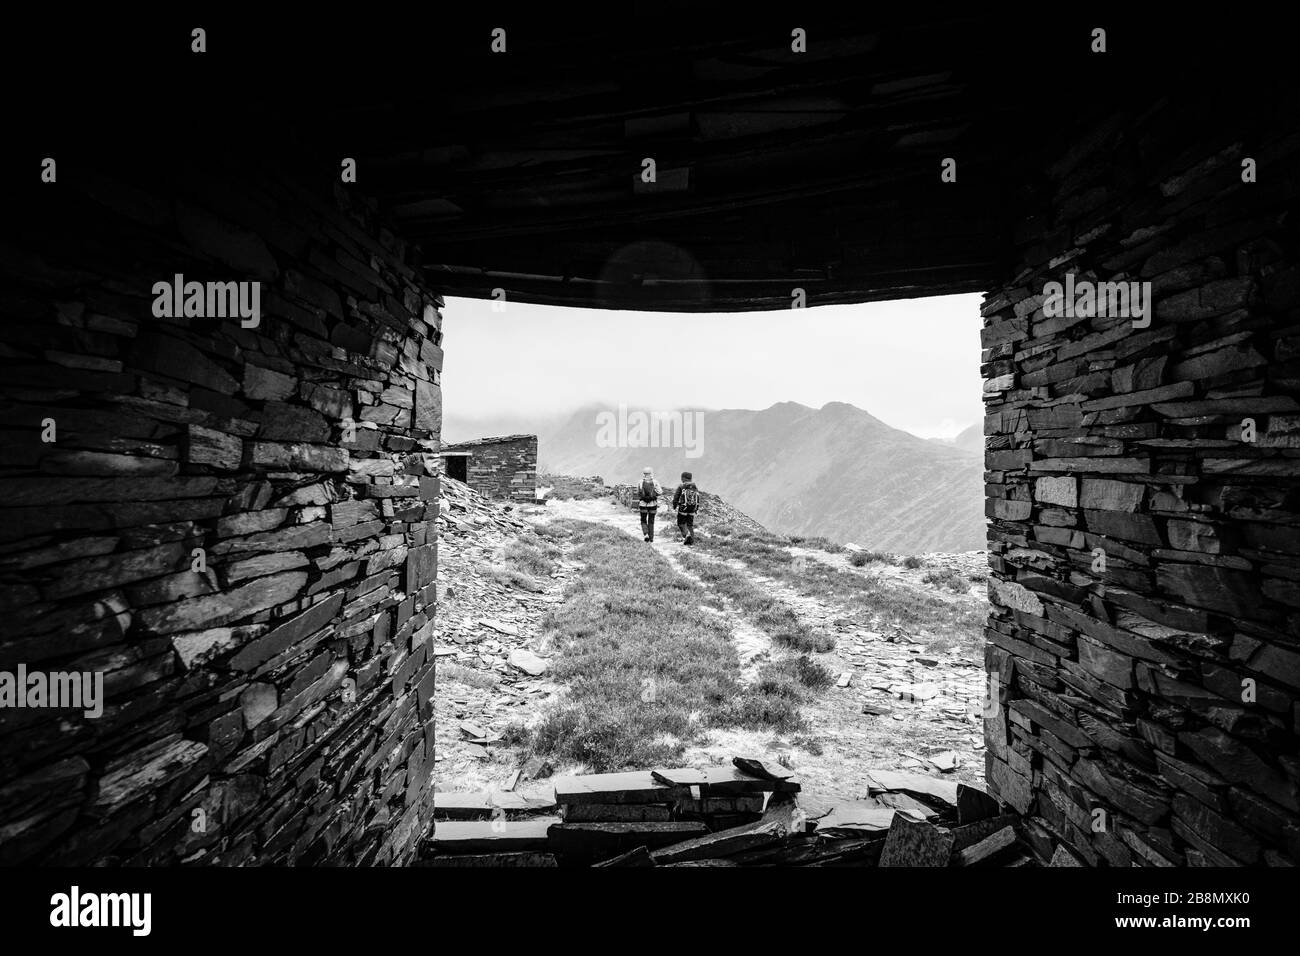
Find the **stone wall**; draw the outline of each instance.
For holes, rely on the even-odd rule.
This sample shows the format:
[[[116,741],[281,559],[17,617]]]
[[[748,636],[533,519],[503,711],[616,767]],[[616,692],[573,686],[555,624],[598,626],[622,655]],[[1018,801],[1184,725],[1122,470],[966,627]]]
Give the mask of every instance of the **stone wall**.
[[[407,859],[431,812],[433,755],[431,638],[435,575],[436,441],[440,430],[441,300],[421,285],[405,248],[347,186],[311,181],[310,162],[292,179],[242,172],[240,165],[91,172],[80,158],[62,164],[58,183],[39,187],[29,206],[6,209],[18,239],[0,252],[0,394],[3,398],[0,552],[4,620],[0,669],[103,674],[103,712],[96,718],[75,710],[0,708],[0,861],[55,863],[387,863]],[[261,318],[155,317],[153,285],[179,274],[196,281],[259,281]]]
[[[1300,235],[1296,210],[1300,138],[1282,133],[1288,110],[1245,112],[1264,97],[1222,104],[1240,132],[1209,140],[1205,115],[1162,108],[1122,111],[1078,140],[1031,190],[1016,247],[1015,279],[985,299],[986,484],[994,609],[987,629],[991,708],[986,714],[988,783],[998,795],[1033,818],[1029,831],[1045,859],[1065,845],[1083,862],[1102,865],[1216,865],[1300,863],[1300,494]],[[1064,283],[1069,272],[1075,281],[1118,280],[1150,282],[1155,305],[1151,318],[1115,316],[1057,315],[1048,282]]]
[[[469,451],[466,464],[467,483],[470,488],[487,497],[533,503],[536,497],[537,479],[537,455],[538,441],[536,436],[522,435],[485,439],[445,446],[444,451]]]

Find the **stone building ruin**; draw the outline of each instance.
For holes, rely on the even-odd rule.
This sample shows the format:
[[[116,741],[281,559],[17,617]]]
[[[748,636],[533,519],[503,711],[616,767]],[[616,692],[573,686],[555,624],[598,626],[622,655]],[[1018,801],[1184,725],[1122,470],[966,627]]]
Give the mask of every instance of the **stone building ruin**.
[[[442,474],[465,483],[473,490],[487,497],[529,503],[535,501],[537,488],[537,436],[521,434],[480,439],[441,446]]]
[[[1099,52],[1090,15],[989,13],[944,17],[900,10],[807,25],[807,53],[792,51],[789,24],[712,23],[669,6],[569,28],[513,23],[508,55],[492,59],[488,23],[446,16],[433,83],[422,36],[367,36],[363,25],[215,30],[203,74],[172,56],[173,82],[134,83],[125,63],[148,68],[173,39],[145,25],[111,48],[58,41],[96,81],[74,97],[15,107],[0,281],[2,668],[103,672],[106,702],[97,720],[43,709],[0,708],[0,862],[13,863],[389,864],[408,861],[431,816],[434,579],[444,295],[644,310],[733,311],[981,291],[992,613],[988,625],[987,777],[994,793],[1024,815],[1037,850],[1102,866],[1300,863],[1300,275],[1297,200],[1300,110],[1281,46],[1216,24],[1212,43],[1194,21],[1116,17]],[[259,316],[155,315],[152,288],[178,274],[198,282],[260,282]],[[1114,296],[1064,315],[1045,308],[1050,283],[1148,282],[1150,314],[1129,314]],[[384,85],[341,83],[310,103],[292,92],[370,47],[384,52]],[[275,94],[292,110],[246,110],[237,134],[191,149],[194,116],[222,116]],[[123,135],[123,103],[147,117],[148,136]],[[815,334],[815,319],[796,314],[791,334]],[[40,155],[57,160],[57,179],[42,179]],[[340,159],[355,160],[356,182],[340,181]],[[299,51],[291,71],[278,63],[282,46]]]

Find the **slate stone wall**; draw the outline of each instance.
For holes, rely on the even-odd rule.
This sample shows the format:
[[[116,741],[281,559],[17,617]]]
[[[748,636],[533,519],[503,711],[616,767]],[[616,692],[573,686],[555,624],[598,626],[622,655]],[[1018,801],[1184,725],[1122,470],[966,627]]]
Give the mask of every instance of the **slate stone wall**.
[[[348,186],[306,180],[248,173],[242,166],[92,171],[93,160],[68,157],[58,179],[12,214],[13,236],[0,253],[0,442],[0,576],[3,586],[0,670],[102,673],[105,704],[98,718],[70,710],[0,707],[0,863],[389,863],[409,857],[431,811],[433,670],[429,651],[434,603],[437,439],[440,431],[441,302],[417,277],[412,255]],[[179,273],[188,281],[260,281],[262,315],[254,328],[235,318],[155,318],[153,285]]]
[[[1029,831],[1045,859],[1060,848],[1093,865],[1216,865],[1300,863],[1300,406],[1300,220],[1296,216],[1300,138],[1284,132],[1290,110],[1260,97],[1225,101],[1223,117],[1240,119],[1236,134],[1208,140],[1206,115],[1159,106],[1117,111],[1105,125],[1084,132],[1038,184],[1029,184],[1012,281],[984,299],[986,482],[994,609],[987,627],[991,706],[986,716],[988,782],[995,793],[1034,819]],[[1156,305],[1147,327],[1141,317],[1049,315],[1044,291],[1068,273],[1082,280],[1149,280]],[[1257,182],[1242,182],[1246,159],[1255,160]]]

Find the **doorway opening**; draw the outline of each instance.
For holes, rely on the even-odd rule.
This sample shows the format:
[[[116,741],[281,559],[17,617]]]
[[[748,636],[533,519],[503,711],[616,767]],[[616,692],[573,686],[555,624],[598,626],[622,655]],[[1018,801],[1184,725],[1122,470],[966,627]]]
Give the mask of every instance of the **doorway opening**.
[[[437,790],[480,793],[509,784],[522,806],[555,775],[718,765],[745,755],[790,768],[804,786],[805,805],[862,803],[870,771],[914,772],[972,784],[983,782],[984,636],[988,605],[979,297],[955,296],[801,310],[759,313],[633,313],[449,299],[444,312],[443,447],[508,433],[537,435],[537,502],[505,507],[454,487],[445,507],[455,520],[440,530],[439,677]],[[660,487],[652,535],[640,518],[645,471]],[[699,512],[684,530],[678,519],[679,490],[690,483],[699,491]],[[457,478],[455,458],[445,456],[445,474]]]
[[[468,453],[459,454],[451,453],[444,453],[443,458],[444,472],[446,476],[459,482],[466,483],[468,479]]]

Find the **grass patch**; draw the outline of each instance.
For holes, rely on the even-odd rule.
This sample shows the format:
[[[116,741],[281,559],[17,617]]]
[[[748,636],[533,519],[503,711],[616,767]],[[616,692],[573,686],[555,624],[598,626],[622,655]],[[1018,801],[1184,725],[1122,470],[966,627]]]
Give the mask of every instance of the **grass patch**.
[[[890,564],[892,565],[897,563],[897,557],[886,552],[868,551],[863,550],[852,553],[849,560],[852,565],[856,567],[863,567],[868,564],[877,562]]]
[[[534,593],[540,593],[544,591],[544,585],[537,579],[514,568],[490,568],[487,573],[489,578],[504,587],[527,591]]]
[[[501,550],[501,557],[507,565],[538,577],[549,576],[555,569],[562,553],[560,548],[540,537],[535,544],[523,539],[517,539],[503,546]]]
[[[699,534],[696,545],[702,550],[727,558],[738,558],[763,575],[785,583],[801,593],[847,608],[912,631],[929,631],[945,646],[961,645],[973,648],[982,646],[986,609],[978,602],[963,603],[946,601],[937,596],[889,581],[878,580],[817,562],[808,562],[797,570],[789,553],[766,545],[757,547],[750,543],[737,544],[732,538]]]
[[[802,652],[827,652],[835,648],[834,636],[811,629],[786,605],[750,581],[747,576],[716,561],[701,558],[691,554],[683,554],[678,557],[683,566],[735,603],[746,616],[780,645]]]
[[[918,569],[924,566],[924,561],[919,557],[912,555],[904,558],[901,563],[903,567],[910,569]]]
[[[794,745],[803,749],[813,756],[822,756],[824,752],[823,746],[818,738],[807,734],[800,734],[793,737],[792,742]]]
[[[834,675],[824,666],[805,655],[785,657],[765,663],[758,671],[752,694],[737,700],[734,704],[731,716],[736,722],[749,726],[763,726],[785,734],[808,729],[807,721],[799,714],[798,707],[812,698],[810,691],[828,687],[834,680]]]
[[[958,572],[951,569],[940,569],[927,572],[922,579],[924,583],[939,587],[943,587],[961,595],[967,593],[971,583]]]
[[[844,546],[823,536],[810,537],[796,536],[791,536],[787,539],[791,545],[820,550],[829,553],[840,553],[846,550]]]
[[[679,758],[686,744],[700,739],[709,727],[732,726],[795,728],[802,725],[797,706],[806,690],[793,679],[795,694],[786,685],[747,689],[739,684],[740,663],[725,619],[701,610],[706,591],[676,572],[663,557],[636,538],[608,526],[576,521],[563,523],[585,568],[566,593],[564,603],[545,617],[542,627],[554,650],[551,676],[565,684],[568,692],[548,705],[535,727],[511,726],[506,733],[507,741],[532,754],[581,762],[597,773],[666,763]]]
[[[500,585],[535,592],[544,591],[544,581],[553,573],[562,554],[562,550],[544,536],[539,535],[535,541],[516,539],[502,546],[495,555],[499,565],[489,570],[489,576]]]
[[[539,537],[544,540],[553,543],[568,541],[573,535],[573,530],[567,522],[553,520],[534,525],[534,529]]]

